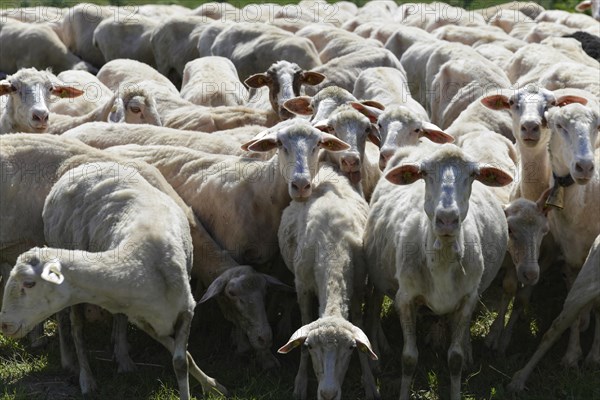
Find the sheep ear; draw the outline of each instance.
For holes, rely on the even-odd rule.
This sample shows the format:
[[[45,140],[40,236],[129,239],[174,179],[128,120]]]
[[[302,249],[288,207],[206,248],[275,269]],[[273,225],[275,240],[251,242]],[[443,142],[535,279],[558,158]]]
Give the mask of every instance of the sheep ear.
[[[304,84],[313,86],[318,84],[322,82],[326,77],[322,74],[317,72],[311,71],[303,71],[301,74],[301,82]]]
[[[227,281],[224,277],[220,276],[211,283],[202,297],[197,303],[201,303],[205,302],[222,293],[225,287]]]
[[[315,128],[323,132],[330,133],[334,131],[333,127],[329,124],[329,120],[327,119],[314,123],[313,125]]]
[[[365,333],[358,327],[354,326],[352,330],[353,335],[358,349],[363,352],[367,353],[372,360],[378,360],[378,356],[373,352],[371,345]]]
[[[475,175],[475,179],[488,186],[498,187],[505,186],[511,183],[513,179],[509,174],[497,168],[491,167],[480,167],[479,172]]]
[[[557,98],[556,101],[552,104],[559,107],[567,106],[566,105],[574,103],[578,103],[584,105],[588,104],[588,100],[582,97],[573,95],[567,95]]]
[[[52,94],[61,98],[73,98],[78,97],[84,94],[84,91],[69,86],[65,86],[55,85],[52,90],[51,92]]]
[[[41,278],[49,282],[59,285],[64,281],[64,277],[61,271],[61,265],[59,260],[55,259],[46,263],[43,267],[42,273],[41,274]]]
[[[381,137],[378,127],[373,124],[371,124],[370,130],[368,135],[367,138],[374,144],[378,147],[381,147]]]
[[[591,0],[586,0],[581,2],[575,7],[576,11],[582,12],[591,8],[592,7],[592,3]]]
[[[270,275],[266,274],[262,274],[266,281],[268,285],[284,290],[284,291],[295,292],[294,288],[284,283],[278,279]]]
[[[242,145],[242,149],[247,150],[258,152],[267,152],[277,148],[279,145],[279,140],[274,136],[269,136],[258,139],[247,143]]]
[[[304,343],[308,335],[308,331],[304,325],[296,331],[290,338],[287,343],[278,349],[278,353],[286,354],[293,349],[298,346]]]
[[[12,93],[16,91],[16,88],[12,86],[12,85],[9,81],[5,80],[1,80],[3,81],[0,81],[0,96]]]
[[[373,100],[365,100],[360,103],[366,106],[377,109],[382,111],[385,110],[385,106],[381,103],[377,101]]]
[[[536,202],[537,207],[540,212],[547,216],[548,212],[553,208],[546,205],[546,201],[547,201],[552,191],[552,187],[549,187],[541,194],[539,199]]]
[[[501,110],[510,108],[509,99],[508,97],[504,95],[499,94],[497,95],[487,96],[481,100],[481,103],[488,108],[495,110]]]
[[[446,143],[450,143],[454,142],[454,138],[450,135],[445,132],[440,128],[434,124],[424,121],[423,120],[422,127],[422,136],[423,136],[436,143],[440,143],[441,144]]]
[[[117,98],[114,102],[111,110],[108,117],[108,122],[117,123],[126,121],[125,120],[125,108],[123,100],[121,98]]]
[[[350,148],[351,146],[345,142],[334,136],[328,133],[321,132],[321,138],[319,143],[320,147],[328,151],[335,152],[346,150]]]
[[[378,119],[382,112],[382,110],[376,107],[374,107],[364,104],[368,102],[349,102],[350,106],[352,107],[368,118],[371,123],[376,123]]]
[[[385,178],[392,183],[399,185],[404,185],[411,184],[418,180],[422,178],[423,176],[418,165],[410,164],[406,164],[408,165],[403,165],[393,168],[385,174]]]
[[[299,115],[312,115],[314,110],[311,105],[312,98],[308,96],[300,96],[285,101],[283,104],[284,108],[293,113]]]
[[[251,76],[244,81],[244,83],[248,86],[252,88],[259,88],[264,86],[268,86],[271,82],[271,78],[266,74],[262,73],[260,73]]]

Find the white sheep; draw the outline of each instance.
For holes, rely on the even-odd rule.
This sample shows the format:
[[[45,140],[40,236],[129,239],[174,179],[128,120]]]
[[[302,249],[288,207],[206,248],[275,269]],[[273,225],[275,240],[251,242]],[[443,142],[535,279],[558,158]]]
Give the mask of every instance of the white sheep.
[[[49,25],[37,23],[27,23],[18,21],[11,18],[4,18],[0,23],[0,41],[2,45],[2,56],[0,60],[0,71],[7,73],[16,73],[20,68],[33,67],[40,69],[51,68],[56,72],[72,69],[84,70],[96,73],[97,69],[86,61],[70,51],[61,40],[57,34]]]
[[[10,337],[22,337],[36,324],[66,307],[86,302],[98,305],[114,313],[125,313],[132,322],[166,347],[173,354],[173,367],[177,377],[181,399],[190,399],[188,369],[200,382],[204,391],[226,393],[226,389],[199,369],[186,348],[195,305],[189,284],[189,275],[192,265],[192,241],[186,216],[177,204],[167,195],[155,188],[133,169],[109,162],[80,165],[61,177],[52,188],[44,204],[43,216],[46,236],[51,248],[34,248],[20,255],[7,283],[0,318],[2,333]],[[87,394],[96,388],[92,376],[80,375],[82,393]],[[77,327],[79,316],[77,312],[72,312],[75,343],[81,339],[81,328]],[[129,179],[114,179],[125,175]]]
[[[243,148],[260,152],[268,152],[279,147],[276,156],[266,161],[219,154],[210,154],[173,146],[138,146],[134,145],[111,147],[108,151],[130,158],[144,160],[159,169],[165,177],[192,208],[206,229],[224,249],[230,251],[236,261],[259,266],[266,265],[278,254],[277,231],[282,212],[292,199],[304,200],[310,197],[313,177],[316,173],[320,147],[329,151],[339,151],[347,149],[348,145],[332,135],[319,131],[305,121],[290,120],[262,135],[260,139],[251,141]]]
[[[568,287],[573,281],[575,276],[581,268],[594,240],[600,232],[600,220],[589,217],[600,208],[600,198],[598,194],[600,187],[600,173],[596,164],[600,156],[600,148],[595,146],[600,124],[600,113],[595,101],[583,106],[589,102],[584,98],[574,98],[575,102],[559,107],[553,107],[547,111],[546,118],[552,133],[548,147],[552,172],[551,186],[553,189],[548,204],[564,207],[549,214],[550,230],[563,253],[565,262],[565,272]],[[579,339],[579,324],[577,320],[571,327],[571,337],[567,351],[562,361],[564,365],[575,366],[581,354]],[[558,192],[562,192],[563,197],[561,202]]]
[[[571,324],[577,320],[579,315],[586,307],[594,306],[596,315],[596,325],[600,320],[600,274],[598,274],[598,265],[600,265],[600,236],[598,236],[593,243],[585,261],[565,300],[561,313],[556,317],[551,326],[544,335],[540,344],[525,366],[514,374],[512,379],[508,386],[508,390],[514,392],[523,390],[527,379],[537,364],[556,341],[560,338],[562,334]],[[596,334],[590,351],[586,359],[586,363],[597,365],[600,361],[600,336]]]
[[[198,105],[213,106],[224,106],[245,105],[249,97],[248,91],[242,84],[239,79],[234,65],[226,58],[215,56],[209,56],[195,59],[187,63],[183,71],[183,78],[180,93],[182,98]]]
[[[480,184],[472,184],[476,179],[487,186],[501,186],[512,182],[512,177],[506,172],[474,162],[457,147],[450,144],[438,145],[432,144],[407,147],[398,151],[397,158],[391,160],[373,195],[364,241],[368,263],[369,277],[378,291],[394,299],[394,305],[400,317],[404,340],[402,359],[402,383],[400,399],[408,399],[413,374],[417,365],[416,326],[417,306],[424,304],[437,315],[452,314],[453,326],[448,358],[451,378],[451,399],[460,400],[461,372],[464,361],[470,359],[469,334],[471,316],[481,294],[488,286],[497,273],[505,253],[508,235],[501,204]]]
[[[93,75],[89,72],[77,70],[68,70],[59,73],[56,77],[63,85],[73,87],[79,90],[83,91],[83,95],[78,97],[57,98],[49,103],[49,110],[54,113],[76,116],[83,115],[92,111],[96,108],[98,104],[103,104],[112,98],[113,92]]]
[[[283,212],[278,234],[281,253],[286,264],[293,273],[303,326],[294,333],[286,344],[279,349],[279,353],[286,353],[298,346],[303,345],[299,369],[295,381],[294,396],[300,399],[306,399],[308,382],[307,372],[309,352],[318,380],[317,398],[321,400],[342,398],[341,386],[354,348],[359,349],[366,399],[380,398],[366,355],[377,359],[364,332],[359,328],[362,324],[361,304],[366,280],[366,262],[362,245],[363,232],[368,213],[368,204],[347,179],[335,169],[325,164],[320,169],[315,179],[317,183],[310,198],[305,202],[292,202]],[[318,317],[316,321],[312,300],[316,297],[318,301]]]
[[[143,87],[130,86],[119,91],[118,96],[114,99],[114,103],[108,116],[109,122],[124,122],[132,124],[146,124],[162,126],[161,118],[158,112],[156,102],[153,96]]]

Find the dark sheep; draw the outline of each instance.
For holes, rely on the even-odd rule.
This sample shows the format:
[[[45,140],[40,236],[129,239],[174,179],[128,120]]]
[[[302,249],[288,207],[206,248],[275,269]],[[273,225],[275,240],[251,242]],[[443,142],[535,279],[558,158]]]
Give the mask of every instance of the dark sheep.
[[[587,55],[595,59],[600,62],[600,37],[591,34],[584,31],[578,31],[569,35],[565,35],[564,37],[573,38],[581,42],[583,49]]]

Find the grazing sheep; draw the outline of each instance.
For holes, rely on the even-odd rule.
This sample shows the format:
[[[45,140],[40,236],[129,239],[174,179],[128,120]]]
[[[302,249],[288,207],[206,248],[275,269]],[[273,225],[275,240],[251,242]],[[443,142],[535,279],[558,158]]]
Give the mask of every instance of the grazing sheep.
[[[245,105],[249,97],[247,89],[241,83],[239,79],[234,65],[226,58],[214,56],[200,58],[190,61],[185,65],[180,93],[182,98],[195,104],[207,106],[226,106]]]
[[[391,297],[401,320],[404,342],[402,357],[402,382],[400,399],[407,400],[418,357],[416,342],[416,318],[418,305],[425,305],[437,315],[452,314],[453,326],[448,358],[451,377],[450,395],[453,400],[460,400],[461,374],[464,361],[470,359],[469,332],[471,316],[481,293],[488,287],[501,265],[508,237],[504,216],[500,203],[480,184],[472,184],[476,179],[487,186],[501,186],[512,182],[512,177],[502,170],[474,162],[457,147],[450,144],[438,145],[430,144],[426,146],[408,147],[398,151],[396,159],[391,160],[373,195],[364,241],[368,263],[369,277],[378,291]],[[425,182],[412,183],[422,178]]]
[[[284,102],[294,97],[300,96],[303,84],[313,86],[318,84],[324,80],[325,76],[316,72],[303,70],[298,64],[282,60],[271,65],[268,70],[264,73],[255,74],[246,79],[244,83],[253,89],[259,89],[265,86],[268,91],[268,100],[272,109],[281,120],[285,120],[295,116],[283,106]],[[251,91],[251,96],[248,101],[248,105],[254,107],[260,107],[260,104],[266,103],[267,95],[264,90]]]
[[[286,353],[300,345],[308,346],[308,351],[302,349],[300,365],[295,381],[294,396],[299,399],[306,399],[308,382],[307,372],[309,352],[318,381],[317,399],[342,399],[341,387],[354,348],[359,349],[366,399],[380,398],[367,358],[377,359],[371,348],[368,338],[360,328],[362,321],[361,305],[366,278],[366,262],[362,245],[362,239],[369,206],[360,193],[353,189],[353,185],[337,170],[325,164],[319,170],[315,179],[317,183],[310,198],[305,202],[292,202],[285,210],[281,218],[278,235],[281,252],[286,265],[294,273],[296,290],[303,326],[294,333],[286,344],[279,349],[279,353]],[[318,299],[318,320],[314,318],[313,297]]]
[[[150,40],[153,30],[160,24],[159,19],[146,17],[138,14],[133,18],[118,19],[120,18],[107,18],[100,22],[93,32],[92,40],[92,44],[100,50],[106,62],[116,59],[134,59],[152,66],[156,65],[155,58]]]
[[[20,22],[10,18],[4,18],[0,23],[0,43],[2,43],[2,57],[0,57],[0,71],[8,73],[16,73],[20,68],[33,67],[40,69],[51,68],[56,72],[73,69],[85,70],[96,73],[97,69],[83,59],[72,53],[65,45],[54,30],[49,25]]]
[[[595,307],[596,319],[596,324],[600,324],[600,275],[597,270],[600,263],[600,236],[598,236],[593,243],[585,261],[565,300],[561,313],[556,317],[551,326],[544,335],[540,344],[526,365],[514,374],[512,379],[508,386],[509,391],[515,392],[523,390],[527,379],[537,364],[554,343],[559,339],[564,331],[577,319],[582,310],[590,306]],[[592,347],[586,359],[586,363],[591,365],[600,363],[600,335],[596,333]]]
[[[106,163],[83,164],[75,168],[56,182],[45,201],[43,213],[45,233],[51,248],[34,248],[20,255],[7,283],[0,318],[2,334],[16,338],[21,337],[35,325],[64,308],[85,302],[98,305],[114,313],[125,313],[132,322],[166,347],[173,354],[173,365],[182,399],[189,399],[188,367],[206,392],[214,391],[226,394],[226,389],[199,369],[186,348],[195,305],[189,284],[189,275],[192,265],[192,241],[186,216],[171,198],[152,186],[134,169],[110,162]],[[84,396],[96,388],[93,380],[79,379]],[[77,326],[79,315],[72,311],[76,344],[81,338],[81,328]],[[115,179],[115,172],[119,175],[130,179]],[[82,246],[91,250],[76,250]]]

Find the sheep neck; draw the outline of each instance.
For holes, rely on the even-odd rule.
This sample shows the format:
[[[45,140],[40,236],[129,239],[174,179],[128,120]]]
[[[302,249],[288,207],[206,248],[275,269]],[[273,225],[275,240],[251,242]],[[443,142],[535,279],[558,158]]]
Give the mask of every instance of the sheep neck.
[[[84,115],[75,117],[53,113],[50,116],[50,121],[48,131],[51,134],[62,134],[68,130],[89,122],[102,121],[108,121],[108,116],[113,106],[116,96],[116,94],[104,104]]]
[[[519,168],[520,168],[521,184],[520,182],[521,196],[532,201],[536,201],[544,191],[548,188],[551,172],[550,158],[548,152],[548,145],[539,145],[532,148],[522,145],[517,140],[517,147],[521,156]]]

